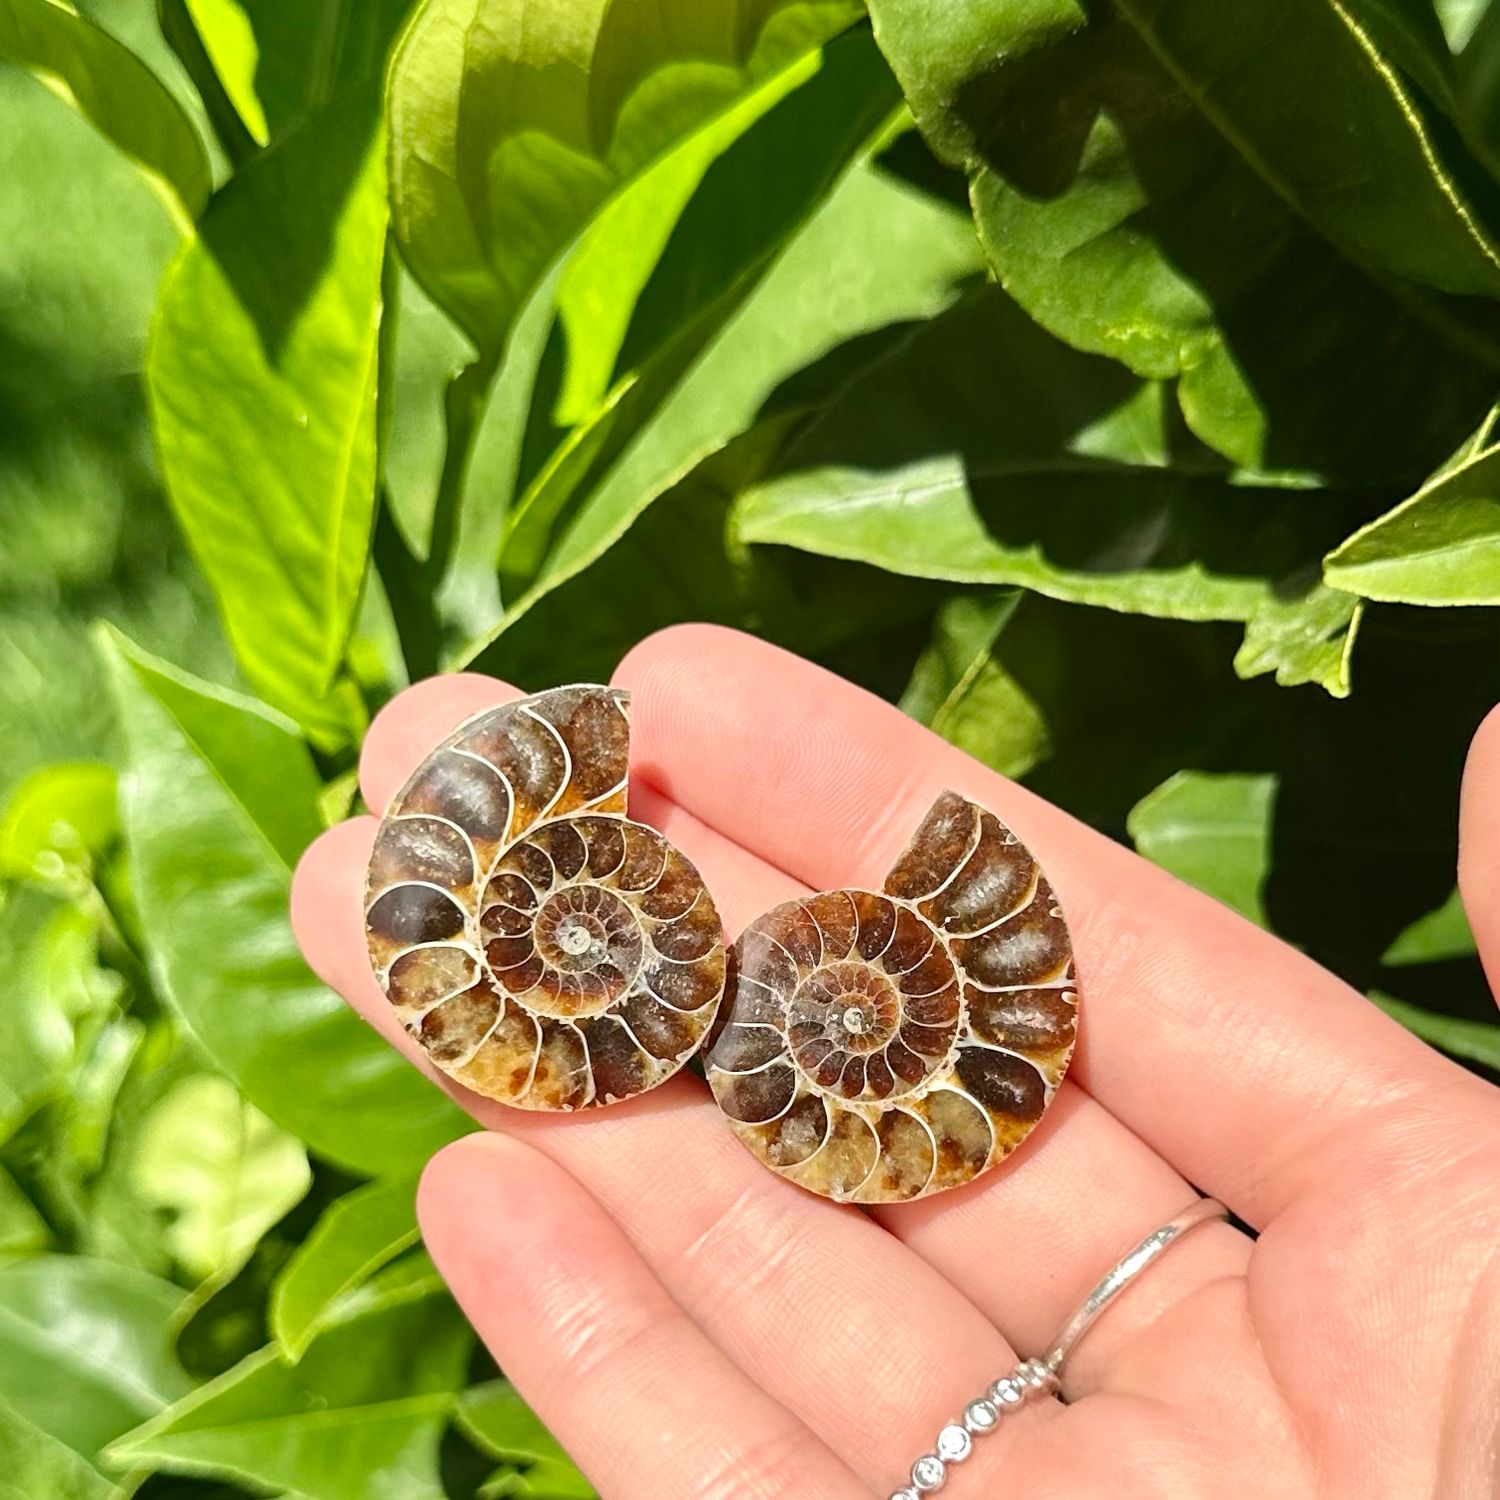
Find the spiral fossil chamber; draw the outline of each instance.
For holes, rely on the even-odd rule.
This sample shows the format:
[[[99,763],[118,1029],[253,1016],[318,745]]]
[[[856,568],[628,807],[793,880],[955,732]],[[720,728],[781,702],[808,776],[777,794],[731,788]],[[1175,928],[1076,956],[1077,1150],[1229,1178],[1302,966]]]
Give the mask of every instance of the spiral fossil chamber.
[[[1075,1040],[1077,997],[1069,933],[1053,891],[1032,856],[992,813],[948,791],[937,800],[879,892],[841,889],[783,903],[750,926],[735,945],[725,1024],[706,1056],[706,1074],[718,1102],[744,1143],[768,1166],[813,1191],[841,1200],[874,1204],[916,1198],[968,1182],[1014,1150],[1041,1118],[1067,1067]]]
[[[715,1018],[724,989],[725,959],[720,918],[693,864],[655,831],[626,817],[629,737],[626,694],[602,686],[559,688],[491,710],[467,722],[425,760],[394,800],[377,833],[366,890],[366,930],[372,965],[402,1023],[440,1070],[485,1096],[524,1108],[572,1110],[632,1097],[664,1081],[699,1047]]]

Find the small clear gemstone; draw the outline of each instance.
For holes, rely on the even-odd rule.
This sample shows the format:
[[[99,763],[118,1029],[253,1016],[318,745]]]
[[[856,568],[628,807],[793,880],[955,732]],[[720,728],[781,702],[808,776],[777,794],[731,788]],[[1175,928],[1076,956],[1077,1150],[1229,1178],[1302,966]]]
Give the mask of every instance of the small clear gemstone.
[[[961,1462],[967,1458],[972,1450],[972,1436],[964,1426],[951,1422],[940,1430],[936,1443],[936,1454],[947,1463]]]
[[[924,1455],[914,1463],[911,1472],[913,1483],[918,1492],[927,1493],[936,1490],[943,1484],[945,1477],[945,1465],[943,1460],[934,1455]]]
[[[987,1398],[980,1398],[967,1405],[964,1414],[964,1422],[970,1431],[980,1433],[990,1431],[998,1422],[1000,1414],[994,1402]]]
[[[1009,1376],[996,1381],[990,1390],[990,1398],[1002,1407],[1015,1407],[1020,1405],[1024,1398],[1023,1392]]]
[[[889,1500],[919,1500],[918,1492],[914,1488],[907,1487],[893,1493]]]

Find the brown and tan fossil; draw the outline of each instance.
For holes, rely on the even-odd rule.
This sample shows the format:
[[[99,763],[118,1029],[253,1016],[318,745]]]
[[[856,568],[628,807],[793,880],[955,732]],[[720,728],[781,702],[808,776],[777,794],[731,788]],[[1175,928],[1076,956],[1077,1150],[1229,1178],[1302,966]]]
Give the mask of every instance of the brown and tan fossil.
[[[715,1017],[724,990],[725,956],[720,917],[694,866],[656,831],[626,817],[629,737],[626,693],[596,685],[559,688],[485,712],[462,726],[427,758],[393,800],[379,829],[367,879],[366,930],[372,965],[400,1019],[435,1065],[467,1087],[506,1104],[538,1110],[574,1110],[635,1096],[669,1078],[698,1049]]]
[[[717,1101],[741,1139],[764,1163],[801,1186],[839,1200],[873,1204],[916,1198],[967,1182],[1009,1154],[1038,1123],[1068,1066],[1075,1038],[1077,998],[1069,934],[1053,891],[1033,858],[994,815],[950,791],[938,799],[879,891],[839,890],[783,903],[753,923],[734,945],[733,985],[722,1030],[706,1055],[707,1075]]]

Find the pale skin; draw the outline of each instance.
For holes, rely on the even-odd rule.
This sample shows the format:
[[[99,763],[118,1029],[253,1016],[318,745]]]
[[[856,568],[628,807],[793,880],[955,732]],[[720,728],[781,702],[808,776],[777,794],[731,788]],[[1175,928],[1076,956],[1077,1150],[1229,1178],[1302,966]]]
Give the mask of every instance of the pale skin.
[[[944,1422],[1018,1359],[1044,1348],[1082,1295],[1126,1248],[1204,1191],[1225,1201],[1259,1238],[1220,1222],[1193,1230],[1109,1310],[1067,1366],[1062,1400],[1041,1399],[982,1440],[943,1495],[1069,1500],[1200,1497],[1491,1497],[1500,1492],[1500,1091],[1430,1050],[1330,973],[1258,928],[944,743],[893,708],[799,659],[727,630],[688,625],[649,638],[622,662],[613,681],[632,692],[632,815],[655,825],[700,867],[731,935],[774,904],[807,890],[876,885],[939,791],[949,786],[998,813],[1044,863],[1072,924],[1082,995],[1080,1044],[1068,1079],[1027,1143],[979,1181],[930,1199],[868,1212],[819,1200],[763,1168],[729,1132],[701,1081],[685,1074],[632,1103],[571,1116],[533,1116],[453,1090],[483,1129],[434,1157],[418,1194],[425,1243],[494,1357],[607,1500],[866,1500],[889,1495]],[[325,833],[301,862],[292,899],[297,934],[314,969],[421,1068],[367,965],[360,891],[377,821],[366,815]],[[518,694],[490,678],[458,674],[413,686],[372,724],[360,766],[365,801],[381,809],[424,755],[461,720]],[[1500,990],[1500,709],[1475,736],[1463,787],[1460,886],[1492,986]]]

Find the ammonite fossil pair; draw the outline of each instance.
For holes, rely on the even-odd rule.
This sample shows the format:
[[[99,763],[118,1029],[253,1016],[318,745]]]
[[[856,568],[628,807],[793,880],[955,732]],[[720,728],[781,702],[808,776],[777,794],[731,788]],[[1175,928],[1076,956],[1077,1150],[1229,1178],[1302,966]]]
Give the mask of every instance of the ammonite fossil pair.
[[[1040,1119],[1067,1067],[1075,1036],[1077,997],[1069,935],[1054,894],[1034,859],[994,815],[950,791],[936,801],[880,891],[837,890],[788,901],[755,920],[726,955],[719,914],[696,868],[656,831],[627,817],[629,732],[623,691],[574,685],[506,704],[469,720],[425,760],[393,800],[378,833],[368,875],[365,927],[375,973],[406,1028],[440,1070],[481,1095],[524,1109],[573,1110],[616,1102],[656,1087],[702,1049],[707,1082],[730,1125],[759,1160],[799,1185],[840,1201],[875,1203],[919,1198],[971,1180],[1011,1152]]]

